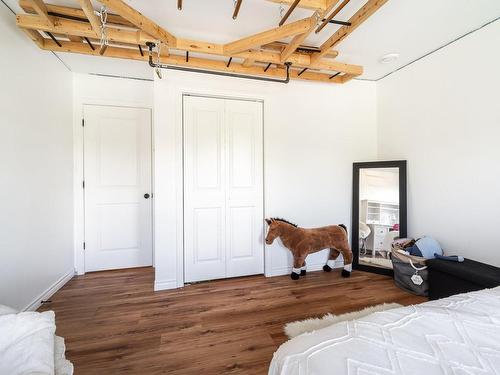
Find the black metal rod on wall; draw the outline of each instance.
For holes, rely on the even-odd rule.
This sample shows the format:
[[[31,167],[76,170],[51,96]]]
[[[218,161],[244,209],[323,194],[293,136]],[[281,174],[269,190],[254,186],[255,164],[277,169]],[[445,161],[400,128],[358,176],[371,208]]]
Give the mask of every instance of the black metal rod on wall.
[[[144,55],[141,45],[139,44],[138,46],[141,56],[145,56]]]
[[[331,79],[339,75],[341,73],[339,72],[336,73],[329,77],[329,79]]]
[[[229,67],[232,61],[232,57],[230,57],[227,63],[226,67]]]

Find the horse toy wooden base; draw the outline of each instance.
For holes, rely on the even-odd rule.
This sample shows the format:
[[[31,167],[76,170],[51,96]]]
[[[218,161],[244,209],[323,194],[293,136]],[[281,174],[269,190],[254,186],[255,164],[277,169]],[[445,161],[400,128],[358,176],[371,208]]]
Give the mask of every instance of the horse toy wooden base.
[[[283,243],[293,254],[293,267],[291,277],[295,281],[306,274],[306,265],[305,258],[310,254],[325,249],[329,248],[330,250],[328,261],[322,269],[326,272],[330,272],[333,268],[335,261],[341,253],[343,255],[344,265],[342,272],[342,277],[349,277],[352,271],[352,266],[353,256],[348,241],[347,228],[343,224],[310,229],[302,228],[283,219],[277,218],[265,219],[269,227],[268,233],[266,237],[266,244],[271,245],[275,239],[279,237]]]

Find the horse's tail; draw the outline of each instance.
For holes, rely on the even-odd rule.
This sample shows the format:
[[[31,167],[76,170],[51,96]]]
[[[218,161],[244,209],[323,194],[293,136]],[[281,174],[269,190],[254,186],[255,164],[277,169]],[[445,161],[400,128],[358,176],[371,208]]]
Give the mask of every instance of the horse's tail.
[[[346,233],[346,236],[348,234],[347,227],[343,224],[339,224],[338,226],[343,228]]]

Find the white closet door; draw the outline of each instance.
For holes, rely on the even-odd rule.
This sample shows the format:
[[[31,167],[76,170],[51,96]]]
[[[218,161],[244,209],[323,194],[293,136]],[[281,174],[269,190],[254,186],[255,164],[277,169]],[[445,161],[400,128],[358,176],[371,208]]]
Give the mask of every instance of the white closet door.
[[[225,100],[225,109],[227,156],[227,175],[226,226],[227,230],[226,243],[226,267],[227,277],[232,277],[263,273],[263,227],[264,223],[263,216],[263,124],[262,103],[246,101]]]
[[[188,96],[184,98],[184,219],[185,282],[189,282],[263,273],[263,197],[262,156],[262,104],[256,102],[228,100]]]
[[[225,203],[225,156],[224,101],[210,98],[190,97],[184,97],[184,224],[185,278],[185,282],[222,278],[226,277],[225,264],[225,227],[224,223],[226,214]]]
[[[151,195],[151,124],[150,109],[102,106],[84,106],[84,167],[85,189],[85,271],[93,271],[144,266],[152,266],[152,207],[150,197],[146,198],[145,194]]]

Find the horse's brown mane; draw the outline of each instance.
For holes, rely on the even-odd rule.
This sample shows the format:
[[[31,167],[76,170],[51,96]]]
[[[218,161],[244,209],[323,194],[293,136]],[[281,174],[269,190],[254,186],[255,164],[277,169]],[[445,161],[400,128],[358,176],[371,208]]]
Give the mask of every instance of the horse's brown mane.
[[[295,227],[297,227],[299,226],[295,224],[288,221],[288,220],[281,218],[274,218],[270,219],[273,220],[283,222],[287,224],[291,225]]]

